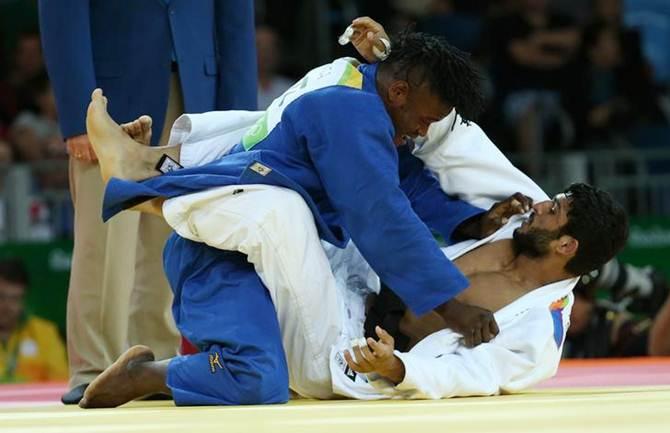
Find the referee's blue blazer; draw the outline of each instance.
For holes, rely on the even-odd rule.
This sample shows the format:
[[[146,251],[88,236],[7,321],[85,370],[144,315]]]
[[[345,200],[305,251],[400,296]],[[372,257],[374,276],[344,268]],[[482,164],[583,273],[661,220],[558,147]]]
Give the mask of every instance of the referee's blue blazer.
[[[253,0],[39,0],[41,37],[48,71],[55,93],[62,131],[65,138],[85,133],[85,114],[92,90],[101,86],[110,101],[108,108],[113,118],[119,122],[127,122],[143,114],[150,114],[154,121],[154,144],[159,138],[165,120],[172,61],[178,62],[186,113],[228,109],[256,109],[257,82]]]

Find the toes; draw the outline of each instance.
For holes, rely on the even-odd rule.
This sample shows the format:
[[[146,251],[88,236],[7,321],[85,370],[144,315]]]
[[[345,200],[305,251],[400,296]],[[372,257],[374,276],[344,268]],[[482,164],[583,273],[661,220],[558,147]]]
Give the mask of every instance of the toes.
[[[102,100],[103,96],[103,92],[101,88],[97,88],[92,92],[91,99],[94,100]]]
[[[132,135],[135,137],[141,133],[141,126],[139,122],[135,121],[130,123],[130,128],[132,132]]]
[[[92,92],[91,97],[92,102],[99,103],[106,109],[108,102],[108,100],[106,96],[104,96],[102,89],[98,88],[97,88]]]
[[[150,127],[152,124],[152,118],[148,115],[142,115],[139,119],[139,120],[144,127]]]

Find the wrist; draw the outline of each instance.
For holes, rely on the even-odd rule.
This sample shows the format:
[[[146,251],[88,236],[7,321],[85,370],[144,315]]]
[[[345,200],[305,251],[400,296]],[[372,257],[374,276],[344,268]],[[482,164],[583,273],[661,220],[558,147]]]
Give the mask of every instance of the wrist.
[[[451,312],[455,308],[457,308],[458,300],[454,298],[453,298],[448,301],[442,304],[435,309],[435,310],[438,314],[444,318],[449,316]]]
[[[384,371],[379,371],[380,375],[390,381],[395,385],[397,385],[403,381],[405,377],[405,369],[404,364],[401,359],[394,354]]]
[[[482,226],[483,222],[486,212],[480,213],[469,218],[462,222],[454,231],[452,237],[454,241],[458,242],[471,239],[481,239]]]

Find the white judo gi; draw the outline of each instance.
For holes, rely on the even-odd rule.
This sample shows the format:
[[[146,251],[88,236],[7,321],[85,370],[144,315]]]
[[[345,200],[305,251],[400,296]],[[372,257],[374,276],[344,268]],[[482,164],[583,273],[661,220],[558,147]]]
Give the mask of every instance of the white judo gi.
[[[180,236],[218,248],[246,253],[270,293],[276,307],[289,367],[289,380],[292,389],[304,397],[329,398],[337,395],[366,399],[389,398],[437,398],[471,395],[485,395],[522,390],[553,375],[556,371],[573,301],[571,290],[577,279],[551,284],[532,291],[494,314],[501,332],[494,340],[471,349],[462,346],[456,333],[446,330],[430,335],[407,353],[398,353],[406,368],[406,379],[396,387],[378,378],[354,374],[345,365],[341,353],[351,339],[362,336],[364,317],[364,295],[379,288],[379,281],[351,244],[343,251],[321,244],[308,206],[296,192],[278,187],[261,185],[238,185],[214,189],[167,200],[163,208],[165,219]],[[448,117],[432,125],[426,141],[413,152],[437,175],[444,190],[483,208],[518,191],[538,201],[547,200],[547,195],[530,179],[512,166],[476,124],[464,125],[453,111]],[[182,143],[181,163],[186,167],[204,164],[225,154],[263,113],[253,112],[216,112],[199,115],[184,115],[174,124],[170,143]],[[512,218],[506,226],[485,240],[464,242],[445,249],[445,254],[454,258],[486,242],[510,237],[513,230],[520,225],[521,218]]]

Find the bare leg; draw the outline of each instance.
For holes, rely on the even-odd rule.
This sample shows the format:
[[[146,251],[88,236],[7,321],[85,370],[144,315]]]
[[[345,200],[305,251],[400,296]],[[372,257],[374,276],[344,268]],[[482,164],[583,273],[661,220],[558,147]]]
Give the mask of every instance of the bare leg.
[[[87,111],[87,132],[100,163],[102,177],[105,183],[112,177],[128,180],[143,180],[160,174],[155,168],[163,154],[167,154],[178,162],[181,146],[147,147],[151,137],[151,127],[152,119],[148,116],[142,116],[134,121],[120,126],[107,113],[107,100],[104,96],[101,89],[95,89],[92,95],[92,99]],[[131,209],[138,211],[162,216],[162,205],[165,198],[157,198],[138,205]]]
[[[151,134],[151,117],[143,116],[123,127],[116,123],[109,115],[107,111],[107,100],[100,89],[95,89],[87,113],[87,132],[90,140],[99,159],[103,181],[107,182],[112,177],[128,180],[142,180],[159,175],[155,168],[162,155],[166,153],[179,162],[180,146],[147,147]]]
[[[88,386],[79,406],[83,408],[106,408],[118,406],[146,395],[160,393],[171,395],[171,390],[166,386],[167,367],[170,360],[155,361],[153,352],[147,346],[134,346],[126,351],[118,360],[109,367]]]

